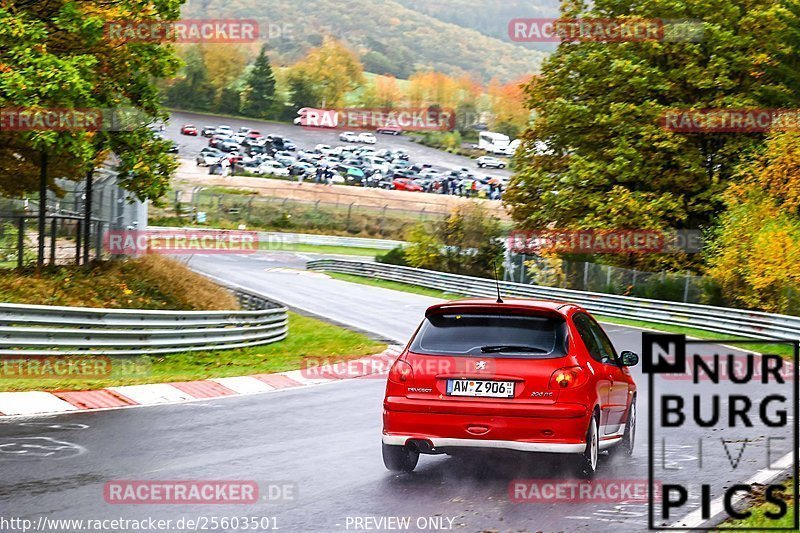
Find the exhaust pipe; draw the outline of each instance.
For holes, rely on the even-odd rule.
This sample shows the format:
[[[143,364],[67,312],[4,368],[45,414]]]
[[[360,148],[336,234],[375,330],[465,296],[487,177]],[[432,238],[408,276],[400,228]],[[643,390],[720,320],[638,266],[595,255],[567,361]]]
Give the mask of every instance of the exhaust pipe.
[[[429,454],[433,453],[433,446],[431,442],[427,440],[419,439],[415,439],[409,441],[406,446],[412,451],[425,454]]]

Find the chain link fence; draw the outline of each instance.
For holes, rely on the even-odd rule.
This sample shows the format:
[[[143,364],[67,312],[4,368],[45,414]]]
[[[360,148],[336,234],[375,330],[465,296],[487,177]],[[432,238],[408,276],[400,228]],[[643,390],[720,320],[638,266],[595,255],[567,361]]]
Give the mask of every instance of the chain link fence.
[[[713,303],[712,283],[710,278],[689,273],[648,272],[595,263],[546,258],[531,255],[517,254],[510,254],[506,256],[505,269],[505,280],[514,282],[602,293],[690,303]]]
[[[92,187],[91,215],[87,233],[85,212],[87,205],[87,181],[56,180],[55,184],[60,192],[48,191],[46,199],[46,209],[44,247],[44,264],[77,264],[101,257],[103,253],[103,236],[107,230],[122,229],[133,229],[147,226],[147,204],[130,197],[129,193],[117,185],[116,173],[108,169],[102,168],[95,171]],[[19,268],[37,264],[39,243],[38,197],[6,198],[0,197],[0,268]]]
[[[289,231],[307,231],[332,234],[394,239],[403,240],[408,230],[420,222],[439,220],[446,216],[446,212],[437,212],[426,209],[403,208],[387,205],[363,205],[354,198],[343,195],[332,196],[330,201],[288,198],[219,192],[196,187],[190,190],[175,191],[172,205],[166,209],[154,210],[150,218],[150,224],[178,226],[198,224],[221,228],[234,229],[242,225],[250,229]]]

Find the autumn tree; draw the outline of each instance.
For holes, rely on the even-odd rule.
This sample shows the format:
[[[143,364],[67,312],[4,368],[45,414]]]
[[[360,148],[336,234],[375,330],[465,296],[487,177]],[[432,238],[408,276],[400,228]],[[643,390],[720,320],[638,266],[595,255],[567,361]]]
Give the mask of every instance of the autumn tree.
[[[208,74],[209,79],[214,87],[216,100],[218,108],[223,98],[231,98],[230,94],[223,94],[229,89],[241,78],[248,63],[248,52],[242,47],[216,43],[201,46],[202,53]]]
[[[304,59],[292,66],[289,76],[289,83],[291,91],[306,100],[319,100],[318,104],[329,108],[342,107],[345,102],[345,97],[348,93],[364,84],[363,67],[356,54],[346,47],[343,43],[329,37],[324,39],[321,46],[310,50]],[[294,104],[299,105],[296,98]]]
[[[467,275],[484,276],[492,276],[494,267],[502,257],[504,247],[501,238],[503,232],[499,220],[478,203],[472,202],[456,206],[445,220],[435,222],[432,226],[421,224],[412,229],[409,235],[409,244],[404,255],[411,266]]]
[[[53,190],[55,178],[79,179],[94,165],[106,159],[109,153],[114,152],[121,162],[118,183],[142,199],[157,199],[166,192],[170,175],[177,165],[166,152],[168,145],[153,135],[145,126],[150,120],[167,117],[160,107],[156,80],[174,75],[180,65],[172,46],[158,42],[132,42],[106,35],[107,24],[114,21],[173,21],[179,19],[181,0],[165,0],[158,2],[146,0],[43,0],[36,2],[16,0],[1,0],[0,8],[0,107],[42,110],[57,108],[76,109],[130,109],[141,116],[132,131],[0,131],[0,191],[16,195],[36,190],[42,176]]]
[[[751,162],[743,164],[739,181],[727,190],[725,196],[726,209],[715,226],[707,253],[709,264],[708,274],[720,285],[720,292],[728,304],[774,312],[795,314],[800,312],[800,267],[796,261],[800,250],[800,215],[797,191],[800,184],[800,132],[776,132],[770,136],[764,147]]]
[[[489,84],[487,91],[493,120],[491,126],[492,131],[501,132],[515,139],[529,125],[531,112],[527,105],[527,100],[524,88],[531,82],[529,77],[505,84],[501,84],[494,80]]]
[[[199,45],[193,45],[185,49],[183,57],[184,65],[180,75],[169,84],[166,90],[166,96],[168,104],[175,107],[203,111],[209,111],[213,109],[216,97],[214,85],[210,81],[203,54]]]
[[[643,228],[654,227],[697,228],[706,226],[722,208],[721,195],[742,156],[763,142],[763,133],[676,133],[661,128],[660,117],[668,109],[765,108],[797,107],[800,102],[800,72],[797,68],[799,19],[792,3],[769,0],[727,0],[711,3],[704,0],[649,0],[634,3],[615,0],[601,0],[591,3],[563,2],[562,15],[567,18],[586,17],[610,18],[639,17],[699,21],[701,33],[693,37],[639,42],[563,42],[543,66],[541,76],[533,79],[525,90],[535,116],[532,127],[526,132],[519,169],[504,197],[516,222],[526,228],[540,228],[550,225],[560,228]]]

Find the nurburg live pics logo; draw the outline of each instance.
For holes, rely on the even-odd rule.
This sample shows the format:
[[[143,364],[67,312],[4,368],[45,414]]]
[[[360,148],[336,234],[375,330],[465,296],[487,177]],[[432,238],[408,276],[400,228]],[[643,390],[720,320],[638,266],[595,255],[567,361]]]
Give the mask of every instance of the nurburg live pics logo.
[[[798,447],[800,436],[798,422],[798,365],[800,341],[777,339],[756,341],[762,354],[753,354],[744,339],[687,340],[684,335],[643,333],[643,370],[648,380],[648,444],[649,492],[648,529],[656,530],[745,530],[723,524],[729,519],[742,520],[752,516],[748,506],[757,495],[765,505],[761,531],[798,531],[800,514],[795,511],[793,528],[777,523],[798,508]],[[669,375],[692,375],[677,388]],[[793,471],[793,488],[786,478]]]

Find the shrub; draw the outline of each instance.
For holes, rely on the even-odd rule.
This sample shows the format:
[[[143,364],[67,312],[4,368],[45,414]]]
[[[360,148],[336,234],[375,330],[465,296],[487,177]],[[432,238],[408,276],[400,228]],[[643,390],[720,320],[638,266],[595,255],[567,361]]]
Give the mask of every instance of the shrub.
[[[389,264],[403,266],[409,266],[409,263],[406,257],[405,250],[403,246],[397,246],[384,254],[376,256],[376,262],[385,264]]]

